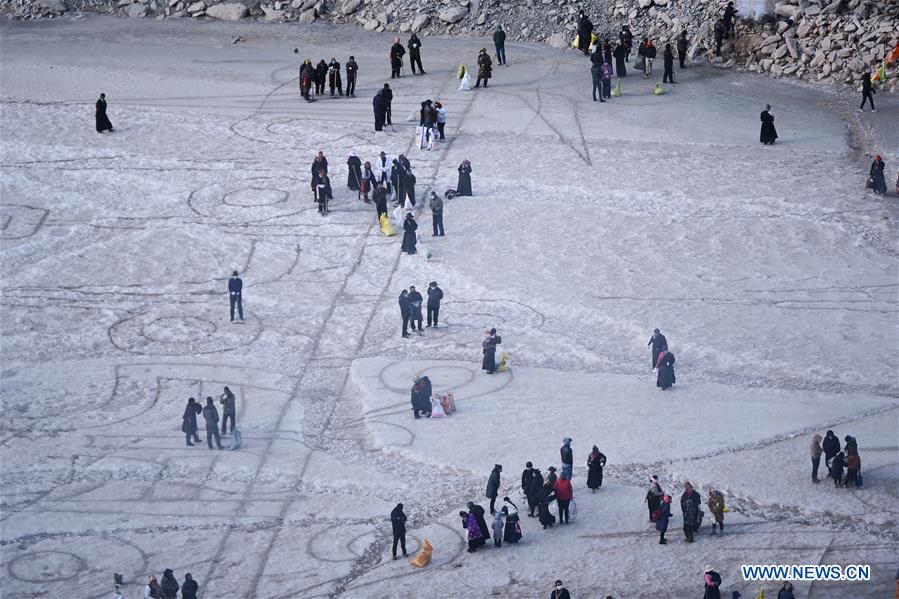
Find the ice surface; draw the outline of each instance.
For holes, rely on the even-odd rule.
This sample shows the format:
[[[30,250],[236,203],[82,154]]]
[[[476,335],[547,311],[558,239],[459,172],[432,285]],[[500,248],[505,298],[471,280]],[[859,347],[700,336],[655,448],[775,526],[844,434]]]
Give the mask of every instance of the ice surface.
[[[867,152],[884,154],[891,184],[898,150],[896,101],[881,97],[877,115],[854,113],[853,98],[831,90],[696,67],[678,72],[679,84],[654,97],[651,82],[630,76],[612,104],[590,103],[588,65],[576,53],[509,43],[509,67],[496,67],[489,89],[458,93],[455,68],[472,62],[485,39],[423,39],[427,76],[393,80],[395,128],[373,133],[370,98],[385,80],[388,35],[314,25],[121,20],[92,17],[0,25],[2,359],[0,405],[3,596],[111,596],[113,571],[125,574],[127,597],[138,597],[147,574],[192,572],[206,597],[401,597],[546,597],[553,579],[563,578],[576,597],[698,596],[703,564],[713,563],[725,577],[724,590],[753,597],[759,586],[739,578],[740,563],[873,563],[873,583],[798,583],[798,597],[882,597],[892,589],[897,553],[897,217],[895,198],[864,195]],[[575,439],[577,523],[544,531],[525,516],[523,544],[466,555],[457,513],[470,500],[481,501],[491,465],[504,464],[502,490],[523,505],[515,482],[525,461],[556,466],[562,436]],[[456,165],[471,159],[475,196],[446,202],[446,237],[432,240],[427,207],[419,213],[420,231],[434,257],[399,255],[399,239],[381,236],[372,209],[344,187],[349,150],[370,161],[381,151],[409,155],[418,178],[417,197],[456,186]],[[678,496],[684,481],[724,490],[731,506],[727,536],[682,545],[674,518],[668,547],[660,547],[644,510],[645,479],[654,472]],[[234,453],[186,446],[179,424],[186,397],[218,397],[224,384],[236,391],[244,448]],[[829,428],[859,438],[866,487],[858,492],[810,483],[808,448],[811,435]],[[361,66],[356,98],[301,102],[297,88],[298,58],[346,58],[352,52]],[[395,297],[410,283],[422,289],[435,279],[446,292],[439,328],[402,340]],[[413,375],[422,371],[457,398],[460,412],[444,421],[412,420],[408,397]],[[398,500],[407,505],[410,551],[427,537],[435,547],[434,562],[423,571],[390,559],[388,514]],[[409,115],[427,97],[445,103],[448,139],[436,152],[415,151]],[[664,394],[653,384],[646,341],[658,325],[677,356],[678,385]],[[308,185],[310,158],[321,149],[329,158],[335,197],[329,217],[317,216]],[[490,326],[498,327],[513,370],[490,377],[480,371],[480,337]],[[585,488],[584,460],[594,442],[610,457],[604,487],[594,495]],[[225,281],[234,268],[244,276],[246,324],[229,324]],[[758,145],[758,113],[772,103],[780,139],[774,147]],[[113,134],[94,132],[92,103],[101,91],[108,95]]]

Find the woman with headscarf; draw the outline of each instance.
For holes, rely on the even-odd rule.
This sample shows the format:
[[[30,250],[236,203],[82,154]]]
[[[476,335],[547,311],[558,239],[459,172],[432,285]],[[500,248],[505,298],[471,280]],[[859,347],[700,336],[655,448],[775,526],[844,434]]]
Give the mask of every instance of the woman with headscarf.
[[[458,168],[459,175],[456,190],[456,196],[472,196],[471,174],[472,170],[469,160],[464,159]]]
[[[416,251],[417,236],[416,238],[417,224],[412,213],[407,212],[403,224],[403,228],[404,232],[401,250],[402,251],[409,254],[415,254],[417,250]]]
[[[612,53],[615,59],[615,72],[619,78],[627,76],[626,65],[626,61],[628,54],[628,49],[623,43],[619,43],[615,47]]]
[[[467,529],[468,547],[467,552],[471,553],[475,552],[477,548],[484,544],[479,524],[474,514],[470,512],[460,511],[459,515],[462,519],[463,528]]]
[[[676,379],[673,365],[675,362],[675,356],[665,346],[660,353],[656,366],[658,371],[657,378],[657,387],[661,388],[663,391],[669,389],[672,385],[676,383]]]
[[[493,375],[497,367],[495,359],[496,346],[501,343],[501,337],[496,334],[496,329],[493,328],[486,332],[482,341],[482,354],[483,352],[482,369]]]
[[[655,524],[655,528],[660,532],[659,544],[667,544],[665,537],[671,515],[670,506],[672,500],[669,495],[664,495],[659,502],[659,507],[655,508],[662,510]]]
[[[606,456],[599,451],[595,444],[587,460],[588,473],[587,486],[595,493],[596,489],[602,487],[603,473],[603,469],[607,460]]]
[[[487,87],[488,81],[492,76],[492,61],[485,48],[482,48],[477,58],[477,62],[479,69],[475,88],[479,88],[481,85],[481,80],[483,79],[485,88]]]
[[[503,541],[513,543],[518,543],[522,536],[520,525],[520,521],[518,508],[507,496],[502,499],[506,505],[502,508],[506,513],[506,518],[503,533]]]
[[[769,103],[760,114],[761,125],[760,142],[766,145],[773,145],[778,136],[774,124],[774,116],[771,112],[771,107]]]
[[[870,176],[868,184],[868,187],[873,190],[876,194],[881,195],[886,193],[886,186],[884,172],[885,168],[885,164],[880,155],[876,155],[869,172]]]
[[[197,418],[198,414],[202,412],[202,408],[192,396],[188,401],[183,416],[182,432],[186,434],[186,443],[188,447],[193,445],[192,439],[198,443],[201,441],[198,435],[198,431]]]
[[[360,185],[362,179],[361,160],[356,155],[355,151],[351,150],[347,160],[348,171],[347,188],[354,190],[361,190]]]
[[[649,516],[650,521],[654,521],[652,515],[659,508],[663,496],[663,492],[660,485],[658,475],[652,475],[650,479],[650,485],[645,500],[648,504]]]

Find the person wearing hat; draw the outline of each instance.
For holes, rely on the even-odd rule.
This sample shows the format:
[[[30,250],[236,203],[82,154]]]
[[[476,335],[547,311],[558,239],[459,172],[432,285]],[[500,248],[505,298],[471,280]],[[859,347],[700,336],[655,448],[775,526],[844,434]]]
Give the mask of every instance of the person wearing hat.
[[[652,515],[660,506],[663,495],[663,492],[660,486],[658,475],[652,475],[650,479],[650,485],[645,500],[648,505],[650,523],[652,520]]]
[[[721,599],[720,591],[720,587],[722,580],[720,576],[710,565],[706,565],[704,569],[704,578],[705,590],[704,599]]]
[[[484,82],[484,86],[486,89],[489,79],[492,75],[492,62],[485,48],[481,48],[477,59],[477,63],[479,68],[478,75],[475,87],[480,88],[482,79]]]
[[[421,310],[423,299],[422,295],[418,292],[414,286],[410,286],[407,298],[410,306],[410,320],[413,332],[417,330],[419,335],[423,335],[422,324],[422,312]],[[430,393],[428,397],[430,400]]]
[[[496,463],[488,478],[488,481],[486,487],[486,497],[490,499],[490,515],[496,515],[495,505],[496,497],[497,499],[501,478],[502,466]]]
[[[101,133],[105,131],[113,131],[113,127],[107,115],[107,103],[105,93],[101,93],[96,103],[95,115],[96,125],[96,131]]]
[[[234,270],[228,284],[230,304],[230,321],[235,324],[235,306],[237,306],[240,323],[244,323],[244,318],[242,306],[242,280],[238,275],[238,271]]]
[[[501,343],[501,338],[497,333],[495,327],[486,332],[482,341],[482,350],[483,354],[482,367],[489,374],[493,374],[497,367],[495,359],[496,346]]]
[[[417,240],[416,235],[417,225],[412,212],[407,212],[405,218],[403,225],[404,234],[402,242],[401,251],[410,254],[414,254],[417,252],[416,247]]]
[[[389,56],[391,64],[391,79],[401,77],[401,70],[403,66],[403,57],[407,51],[400,42],[400,38],[396,37],[393,44],[390,49]]]
[[[407,557],[406,542],[405,538],[406,532],[406,522],[407,518],[403,510],[404,508],[403,503],[398,503],[392,511],[390,515],[393,536],[392,549],[392,556],[393,560],[397,560],[397,545],[399,544],[401,548],[403,557]]]
[[[551,591],[550,599],[571,599],[568,590],[564,586],[561,580],[556,580],[554,583],[552,593]]]
[[[443,293],[436,281],[431,281],[427,290],[428,299],[427,302],[427,327],[438,327],[438,323],[440,304],[443,297]]]
[[[728,2],[723,14],[723,21],[725,29],[724,33],[725,37],[729,37],[733,32],[733,20],[738,10],[734,6],[734,2]]]

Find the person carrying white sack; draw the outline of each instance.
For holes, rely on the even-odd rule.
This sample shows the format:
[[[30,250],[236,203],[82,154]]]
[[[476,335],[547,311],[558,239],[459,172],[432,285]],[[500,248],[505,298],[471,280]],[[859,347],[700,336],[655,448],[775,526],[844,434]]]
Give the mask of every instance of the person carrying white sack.
[[[470,76],[467,69],[464,65],[460,65],[460,77],[461,81],[458,91],[471,91]]]

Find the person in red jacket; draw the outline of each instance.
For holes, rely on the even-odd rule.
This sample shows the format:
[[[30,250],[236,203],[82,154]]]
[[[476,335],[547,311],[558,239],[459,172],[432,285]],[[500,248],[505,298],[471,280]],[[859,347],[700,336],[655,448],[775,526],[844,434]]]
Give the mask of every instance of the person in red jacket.
[[[556,500],[558,505],[560,524],[568,523],[569,519],[569,506],[570,502],[573,498],[573,489],[570,481],[567,476],[567,474],[563,471],[559,479],[556,480],[555,487]]]

